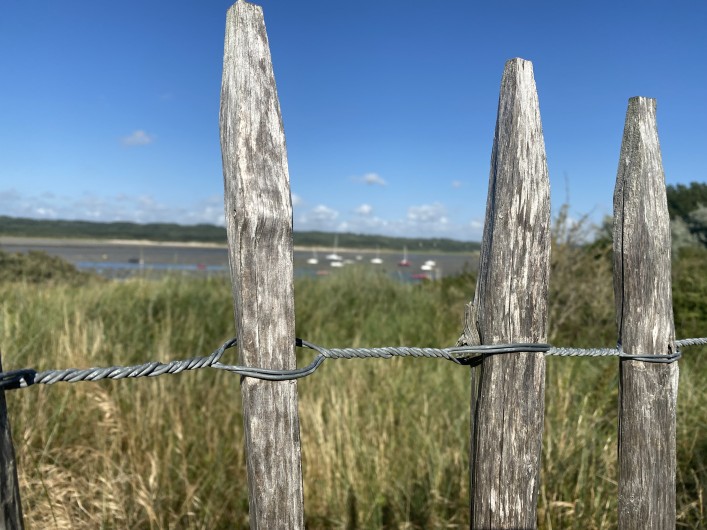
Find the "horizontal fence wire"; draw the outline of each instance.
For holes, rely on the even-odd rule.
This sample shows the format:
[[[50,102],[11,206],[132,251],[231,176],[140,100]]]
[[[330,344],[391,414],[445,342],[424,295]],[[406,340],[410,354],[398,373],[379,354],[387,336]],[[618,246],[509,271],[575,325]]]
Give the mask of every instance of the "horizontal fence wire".
[[[530,352],[540,352],[548,356],[577,357],[616,357],[620,359],[654,363],[673,363],[681,357],[681,347],[707,344],[707,338],[689,338],[675,341],[677,350],[666,355],[635,355],[623,353],[620,345],[616,348],[576,348],[556,347],[542,343],[523,343],[450,347],[446,348],[392,347],[364,348],[325,348],[297,338],[296,346],[312,349],[318,354],[308,366],[291,370],[281,370],[223,364],[220,360],[225,351],[237,345],[237,338],[228,340],[210,355],[165,363],[153,361],[138,365],[55,370],[50,370],[38,372],[32,369],[23,369],[0,372],[0,390],[23,388],[38,384],[51,384],[62,382],[96,381],[106,379],[120,379],[158,376],[205,368],[210,368],[227,371],[247,377],[273,381],[282,381],[302,378],[312,374],[327,358],[336,359],[411,357],[440,358],[462,365],[477,366],[490,355]]]

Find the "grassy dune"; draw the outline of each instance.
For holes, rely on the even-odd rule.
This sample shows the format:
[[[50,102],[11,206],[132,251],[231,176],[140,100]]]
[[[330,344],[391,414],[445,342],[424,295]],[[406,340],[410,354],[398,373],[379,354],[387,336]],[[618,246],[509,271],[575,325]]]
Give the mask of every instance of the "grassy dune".
[[[247,492],[238,378],[225,373],[202,371],[153,379],[41,386],[6,393],[20,469],[23,504],[28,528],[200,528],[248,528]],[[308,528],[468,528],[469,369],[442,360],[328,360],[315,375],[299,382],[306,515]],[[230,287],[224,279],[197,280],[174,277],[159,281],[5,282],[0,285],[0,348],[6,368],[33,367],[37,369],[135,363],[209,353],[234,333]],[[547,366],[546,417],[539,522],[541,528],[612,528],[616,527],[617,360],[549,358]],[[326,346],[453,345],[460,332],[464,305],[473,295],[474,278],[466,276],[423,285],[406,285],[354,268],[329,278],[299,281],[296,286],[298,336]],[[550,342],[569,346],[610,345],[615,342],[611,269],[605,249],[556,245],[553,256]],[[678,511],[680,528],[707,527],[707,355],[692,348],[681,362],[678,420]],[[675,262],[676,327],[679,338],[707,334],[707,256],[697,251]],[[311,353],[302,350],[299,365],[311,359]]]

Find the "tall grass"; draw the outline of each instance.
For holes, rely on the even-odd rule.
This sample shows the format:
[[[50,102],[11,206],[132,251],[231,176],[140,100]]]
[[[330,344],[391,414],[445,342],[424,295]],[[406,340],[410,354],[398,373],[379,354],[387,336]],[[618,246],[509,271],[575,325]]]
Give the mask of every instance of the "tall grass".
[[[238,377],[213,370],[148,379],[40,386],[6,393],[18,458],[24,510],[28,528],[248,528],[247,491]],[[327,360],[316,374],[299,382],[306,515],[308,528],[468,528],[469,369],[441,360]],[[0,283],[0,347],[5,368],[46,368],[136,363],[151,359],[164,360],[207,353],[234,334],[230,287],[224,279],[199,280],[173,277],[158,281],[88,282],[83,285]],[[546,415],[539,523],[541,528],[613,528],[616,524],[616,450],[617,362],[611,359],[549,359],[547,370]],[[453,345],[461,330],[464,303],[474,295],[472,275],[421,285],[403,284],[376,273],[353,267],[327,279],[301,279],[296,285],[297,335],[324,346]],[[578,247],[561,238],[553,253],[550,342],[567,346],[610,345],[615,339],[610,269],[604,248]],[[707,359],[689,351],[682,360],[678,420],[678,512],[680,526],[697,529],[707,525],[704,489],[707,482]],[[690,291],[689,301],[675,293],[678,336],[703,334],[707,312],[707,281],[703,280],[704,255],[677,263],[675,285]],[[300,366],[312,357],[308,351],[301,351]]]

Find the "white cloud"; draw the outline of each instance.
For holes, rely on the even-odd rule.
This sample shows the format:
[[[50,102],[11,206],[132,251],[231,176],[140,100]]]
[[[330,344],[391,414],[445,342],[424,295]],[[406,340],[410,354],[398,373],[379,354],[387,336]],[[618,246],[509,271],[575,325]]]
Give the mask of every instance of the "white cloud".
[[[360,233],[385,233],[393,227],[394,223],[389,222],[389,221],[376,216],[360,218],[351,224],[354,226],[353,231]]]
[[[452,188],[453,188],[457,189],[462,187],[463,185],[463,183],[462,182],[458,180],[454,180],[451,184]]]
[[[328,222],[333,221],[339,216],[339,212],[335,210],[324,205],[318,205],[312,209],[310,213],[311,219],[317,222]]]
[[[141,146],[150,144],[154,142],[155,138],[154,136],[149,134],[143,130],[135,130],[130,134],[122,138],[121,141],[123,145],[131,147],[134,146]]]
[[[294,193],[291,194],[292,206],[295,207],[293,206],[298,206],[302,204],[302,198],[298,195]]]
[[[354,210],[355,213],[362,216],[369,216],[373,211],[373,207],[370,205],[365,203],[360,205],[356,208]]]
[[[376,173],[367,173],[356,180],[364,183],[368,185],[372,185],[387,186],[387,182],[381,177]]]
[[[412,206],[408,208],[407,216],[407,220],[413,223],[424,223],[445,224],[449,222],[446,216],[446,208],[440,203],[437,202],[432,204],[425,204],[417,206]]]
[[[325,205],[320,204],[309,210],[302,212],[295,216],[294,221],[294,226],[295,230],[321,230],[328,231],[337,229],[341,222],[336,223],[340,215],[338,211]]]
[[[41,217],[51,218],[55,218],[56,217],[56,213],[54,210],[46,208],[40,207],[39,206],[36,210],[37,215]]]
[[[187,203],[165,203],[157,196],[146,194],[120,194],[104,196],[88,193],[78,196],[67,196],[51,193],[28,194],[11,188],[0,190],[0,215],[48,219],[78,219],[107,222],[114,221],[127,221],[143,223],[160,222],[173,222],[183,224],[194,224],[207,223],[221,226],[225,225],[223,198],[222,193],[204,197],[195,197]],[[387,211],[384,218],[377,215],[373,207],[366,203],[341,211],[321,203],[312,208],[298,206],[294,216],[295,230],[348,231],[362,233],[409,237],[445,237],[464,240],[480,240],[483,227],[483,218],[467,218],[463,212],[449,212],[446,206],[439,202],[411,206],[397,214]]]
[[[186,219],[182,222],[190,224],[200,224],[204,223],[225,226],[224,203],[224,199],[222,195],[212,195],[212,196],[199,200],[192,209],[190,209],[186,215]]]
[[[156,204],[155,199],[148,195],[141,195],[137,197],[137,201],[139,205],[145,208],[154,208]]]
[[[462,240],[480,240],[483,223],[476,218],[461,220],[452,215],[444,204],[437,202],[410,206],[400,215],[387,213],[385,218],[379,217],[370,204],[363,203],[343,213],[321,204],[311,209],[295,215],[295,230],[301,231],[312,230],[337,231],[407,237],[443,237]]]
[[[0,191],[0,205],[6,204],[10,204],[19,202],[23,197],[13,188],[9,189]]]
[[[225,225],[223,201],[223,197],[219,195],[197,199],[189,206],[166,204],[150,195],[138,195],[118,194],[114,196],[99,196],[88,192],[76,197],[61,196],[50,193],[42,193],[35,195],[22,194],[13,189],[0,190],[0,215],[46,219],[89,220],[106,222],[117,221],[126,221],[143,223],[160,222],[173,222],[183,224],[196,224],[203,223]]]

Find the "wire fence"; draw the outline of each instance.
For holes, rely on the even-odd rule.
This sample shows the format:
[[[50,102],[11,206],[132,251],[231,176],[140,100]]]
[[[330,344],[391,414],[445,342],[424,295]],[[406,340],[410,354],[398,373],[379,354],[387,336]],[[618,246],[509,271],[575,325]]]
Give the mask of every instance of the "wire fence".
[[[405,357],[446,359],[460,365],[479,366],[486,357],[493,355],[529,352],[540,352],[547,356],[576,357],[617,357],[621,360],[628,360],[652,363],[673,363],[683,356],[680,348],[707,344],[707,337],[675,340],[677,350],[664,355],[627,354],[623,352],[620,344],[615,348],[579,348],[557,347],[543,343],[522,343],[449,347],[445,348],[391,347],[363,348],[325,348],[297,338],[295,345],[317,351],[315,359],[307,366],[290,370],[280,370],[224,364],[219,362],[225,351],[237,345],[237,338],[229,339],[210,355],[167,362],[152,361],[138,365],[49,370],[38,372],[32,369],[22,369],[0,372],[0,390],[24,388],[37,384],[54,384],[60,382],[98,381],[105,379],[117,379],[151,377],[205,368],[223,370],[247,377],[272,381],[281,381],[297,379],[311,375],[327,359],[380,358]]]

